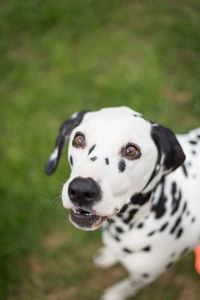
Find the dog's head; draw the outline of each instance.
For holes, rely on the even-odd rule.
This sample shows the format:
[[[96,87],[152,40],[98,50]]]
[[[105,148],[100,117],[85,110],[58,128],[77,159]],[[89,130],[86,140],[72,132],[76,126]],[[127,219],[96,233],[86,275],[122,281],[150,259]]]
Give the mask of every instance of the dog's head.
[[[62,191],[62,198],[63,206],[70,210],[70,220],[77,227],[86,230],[93,230],[99,227],[105,219],[117,214],[125,204],[129,202],[131,197],[139,193],[146,193],[153,189],[163,176],[167,174],[179,166],[183,161],[185,157],[180,145],[172,131],[158,124],[149,122],[138,113],[126,107],[119,107],[117,108],[108,108],[93,112],[84,111],[74,115],[62,124],[56,143],[55,150],[51,155],[46,165],[46,173],[50,175],[55,171],[63,149],[68,137],[69,139],[69,147],[68,156],[71,168],[71,175],[64,185]]]

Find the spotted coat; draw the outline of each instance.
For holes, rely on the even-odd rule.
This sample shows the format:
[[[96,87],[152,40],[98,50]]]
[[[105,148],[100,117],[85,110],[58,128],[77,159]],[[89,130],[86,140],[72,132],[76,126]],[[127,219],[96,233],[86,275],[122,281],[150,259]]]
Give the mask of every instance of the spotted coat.
[[[200,128],[193,130],[186,134],[175,136],[173,132],[159,124],[151,122],[138,113],[126,107],[103,109],[97,112],[84,111],[74,115],[63,123],[56,141],[55,150],[51,155],[46,165],[46,173],[50,175],[55,171],[65,144],[69,137],[69,160],[72,171],[70,177],[63,186],[62,199],[64,207],[70,210],[70,219],[76,227],[86,230],[93,230],[102,225],[104,247],[100,249],[94,259],[96,264],[103,267],[108,267],[119,261],[130,273],[128,278],[106,290],[102,299],[107,300],[122,300],[134,294],[143,287],[154,280],[167,269],[171,267],[177,260],[200,244],[200,198],[198,190],[200,183]],[[84,190],[84,199],[81,198],[80,185],[83,189],[80,177],[91,182],[86,185],[90,190]],[[73,190],[76,197],[70,193],[70,185],[75,180],[79,180],[78,192]],[[95,184],[96,197],[90,193]],[[80,138],[76,145],[76,137]]]

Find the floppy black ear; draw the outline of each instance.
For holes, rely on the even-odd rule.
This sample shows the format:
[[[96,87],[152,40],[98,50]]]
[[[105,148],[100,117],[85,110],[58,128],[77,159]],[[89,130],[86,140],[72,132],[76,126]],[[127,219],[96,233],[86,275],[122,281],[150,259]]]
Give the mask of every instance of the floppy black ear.
[[[62,153],[64,147],[73,129],[81,123],[85,114],[90,111],[86,110],[84,111],[82,111],[74,115],[70,118],[63,122],[61,126],[56,140],[55,147],[54,151],[53,152],[50,156],[47,162],[45,167],[45,171],[47,175],[51,175],[56,169]]]
[[[152,123],[152,129],[151,134],[157,147],[159,152],[159,156],[158,160],[164,160],[162,161],[165,170],[168,170],[168,172],[174,170],[182,164],[185,159],[185,155],[180,144],[179,143],[174,133],[168,128],[156,123]]]

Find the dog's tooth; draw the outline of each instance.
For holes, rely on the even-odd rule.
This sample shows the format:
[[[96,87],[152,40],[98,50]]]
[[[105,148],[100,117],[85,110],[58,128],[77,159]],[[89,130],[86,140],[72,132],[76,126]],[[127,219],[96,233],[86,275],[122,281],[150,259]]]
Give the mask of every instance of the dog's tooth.
[[[72,209],[73,212],[77,214],[80,214],[80,211],[77,209]]]
[[[86,215],[92,215],[92,213],[88,212],[86,212]]]

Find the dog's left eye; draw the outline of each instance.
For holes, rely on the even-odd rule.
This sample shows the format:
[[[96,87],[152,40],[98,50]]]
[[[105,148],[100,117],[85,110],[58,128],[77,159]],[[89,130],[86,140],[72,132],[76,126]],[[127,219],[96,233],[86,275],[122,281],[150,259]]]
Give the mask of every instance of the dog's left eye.
[[[74,138],[73,141],[73,145],[76,147],[82,147],[82,149],[85,145],[85,138],[83,134],[79,133],[77,133]]]
[[[128,144],[127,146],[122,149],[122,155],[126,157],[128,159],[136,159],[140,157],[141,155],[141,153],[139,147],[133,144]]]

